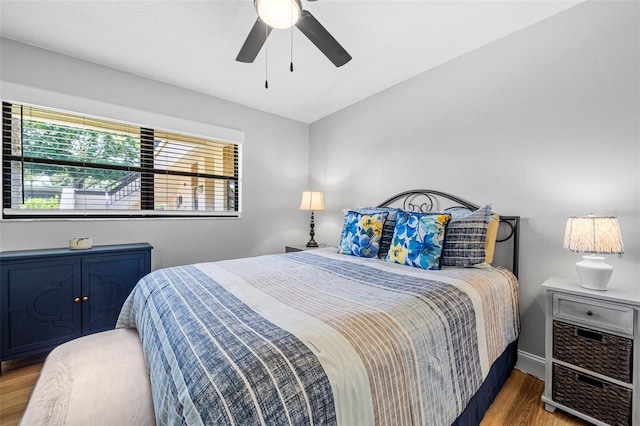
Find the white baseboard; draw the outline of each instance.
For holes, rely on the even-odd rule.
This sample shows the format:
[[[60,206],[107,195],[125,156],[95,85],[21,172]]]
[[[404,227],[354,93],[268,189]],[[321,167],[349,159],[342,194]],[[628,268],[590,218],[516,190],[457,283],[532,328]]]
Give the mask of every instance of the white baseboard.
[[[518,350],[518,359],[515,368],[540,379],[544,381],[545,375],[545,358],[520,350]]]

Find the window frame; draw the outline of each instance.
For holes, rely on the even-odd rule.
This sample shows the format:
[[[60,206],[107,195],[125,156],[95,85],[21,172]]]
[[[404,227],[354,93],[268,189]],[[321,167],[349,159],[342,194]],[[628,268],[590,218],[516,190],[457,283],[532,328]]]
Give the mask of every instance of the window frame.
[[[2,100],[2,136],[0,143],[2,206],[2,219],[90,219],[117,218],[241,218],[241,144],[217,138],[200,136],[184,132],[130,123],[117,120],[23,103]],[[14,106],[38,108],[42,110],[99,120],[110,123],[136,127],[139,131],[140,150],[139,154],[140,166],[130,166],[70,160],[53,160],[25,156],[23,152],[19,155],[12,154],[12,119]],[[12,207],[12,170],[11,165],[13,161],[80,167],[123,171],[140,173],[141,184],[140,195],[140,209],[41,209],[21,209]],[[233,146],[233,176],[199,172],[161,169],[154,168],[153,160],[155,136],[156,132],[162,135],[167,133],[193,139]],[[232,183],[234,189],[233,210],[218,211],[212,210],[155,210],[154,200],[155,196],[154,176],[163,175],[223,180]],[[21,150],[24,142],[20,139]]]

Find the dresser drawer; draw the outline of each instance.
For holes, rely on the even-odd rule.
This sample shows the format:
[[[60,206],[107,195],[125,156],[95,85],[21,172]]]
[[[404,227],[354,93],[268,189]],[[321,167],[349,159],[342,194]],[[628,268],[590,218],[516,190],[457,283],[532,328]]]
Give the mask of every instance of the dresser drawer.
[[[612,383],[607,382],[554,363],[553,368],[553,377],[552,396],[554,401],[611,425],[630,426],[632,422],[632,390]]]
[[[632,383],[633,363],[633,341],[630,339],[558,321],[553,321],[553,358],[627,383]]]
[[[599,328],[610,331],[623,333],[632,337],[634,329],[634,311],[632,307],[618,305],[560,293],[553,294],[553,318],[565,320],[583,325]]]

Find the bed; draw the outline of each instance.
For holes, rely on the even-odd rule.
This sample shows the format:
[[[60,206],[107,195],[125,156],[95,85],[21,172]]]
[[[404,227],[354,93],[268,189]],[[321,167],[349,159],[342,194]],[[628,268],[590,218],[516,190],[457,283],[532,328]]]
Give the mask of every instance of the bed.
[[[156,424],[384,425],[414,425],[478,424],[515,364],[519,327],[517,270],[519,217],[487,215],[487,208],[434,190],[405,191],[374,207],[346,212],[340,247],[173,267],[154,271],[140,281],[125,303],[118,322],[118,328],[137,328],[149,372]],[[483,234],[480,261],[472,265],[456,266],[460,256],[454,252],[453,266],[421,267],[432,263],[432,257],[409,264],[411,256],[399,249],[398,228],[407,217],[433,225],[432,216],[443,222],[441,235],[428,243],[445,245],[439,262],[444,262],[447,243],[457,227],[464,251],[478,258],[479,241],[467,241],[467,234]],[[360,220],[383,217],[387,235],[376,232],[378,247],[374,256],[364,257],[349,252],[349,244],[341,245],[346,237],[356,253],[372,254],[358,245],[372,235],[370,227],[357,239],[346,231],[351,213]],[[487,262],[489,221],[498,220],[495,242],[505,242],[510,260],[507,268]],[[395,224],[388,226],[390,210],[396,211]],[[483,220],[464,220],[481,211]],[[387,254],[380,257],[384,238]]]

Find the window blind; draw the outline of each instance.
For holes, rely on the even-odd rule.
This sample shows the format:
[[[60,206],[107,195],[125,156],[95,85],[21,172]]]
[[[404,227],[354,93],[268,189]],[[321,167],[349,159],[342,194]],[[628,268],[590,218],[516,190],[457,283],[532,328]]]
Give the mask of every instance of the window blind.
[[[239,216],[239,145],[207,138],[31,106],[2,102],[2,147],[3,217],[64,216],[75,217],[150,216]]]

